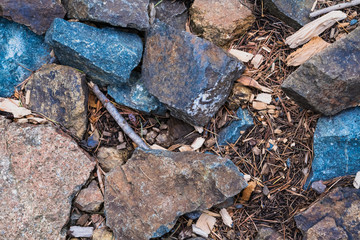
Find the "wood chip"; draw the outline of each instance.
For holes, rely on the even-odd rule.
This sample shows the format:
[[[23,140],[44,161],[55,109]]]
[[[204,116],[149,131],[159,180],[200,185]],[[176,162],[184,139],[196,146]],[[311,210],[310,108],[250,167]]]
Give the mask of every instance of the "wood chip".
[[[251,176],[249,174],[245,174],[244,176],[244,180],[247,182],[249,182],[251,180]]]
[[[241,76],[240,78],[236,80],[238,82],[245,86],[247,86],[255,88],[263,92],[270,93],[272,92],[272,90],[259,84],[258,82],[250,77],[246,76]]]
[[[181,146],[179,149],[180,152],[194,151],[192,147],[188,145],[183,145],[185,146]]]
[[[202,213],[197,221],[195,226],[200,229],[207,234],[210,234],[216,222],[216,218],[205,213]]]
[[[91,238],[93,234],[93,227],[85,227],[75,226],[71,226],[69,230],[70,234],[74,237],[79,237],[77,238],[84,237]]]
[[[257,185],[255,181],[251,181],[253,182],[249,182],[248,185],[242,192],[241,200],[245,202],[249,201],[250,198],[252,193],[256,187],[256,185]]]
[[[230,49],[229,52],[231,54],[240,60],[240,61],[245,62],[249,62],[254,56],[253,54],[239,50],[234,49]]]
[[[192,226],[192,230],[194,234],[195,232],[195,234],[205,238],[209,237],[208,236],[208,234],[201,229],[199,228],[194,224]]]
[[[358,171],[354,180],[353,185],[356,189],[359,189],[360,187],[360,171]]]
[[[223,223],[227,226],[230,227],[232,227],[233,222],[231,217],[230,215],[225,208],[224,208],[220,210],[220,214],[222,218]]]
[[[191,145],[191,147],[194,151],[199,149],[200,148],[201,148],[204,143],[206,139],[202,137],[198,137],[198,139],[197,137]]]
[[[270,104],[272,99],[271,96],[271,94],[265,93],[260,93],[260,95],[259,93],[255,99],[255,101],[264,102],[262,103]]]
[[[0,110],[3,111],[11,113],[14,115],[14,118],[21,118],[27,115],[31,115],[31,111],[23,107],[20,107],[21,103],[20,101],[7,98],[1,98],[0,96]]]
[[[32,123],[44,124],[48,122],[46,119],[37,117],[27,117],[27,120]]]
[[[202,134],[204,130],[204,128],[200,126],[194,126],[194,128],[198,133]]]
[[[252,105],[255,110],[263,110],[267,109],[267,104],[263,102],[253,101]]]
[[[257,156],[261,154],[261,150],[256,146],[252,148],[252,152],[256,155],[257,155]]]
[[[156,144],[154,144],[150,146],[151,149],[160,150],[167,150],[167,149],[160,146]]]
[[[221,215],[210,211],[208,210],[203,210],[202,212],[214,217],[221,217]]]
[[[260,54],[256,54],[254,58],[252,59],[251,64],[255,67],[253,68],[258,69],[262,63],[264,59],[264,56]]]

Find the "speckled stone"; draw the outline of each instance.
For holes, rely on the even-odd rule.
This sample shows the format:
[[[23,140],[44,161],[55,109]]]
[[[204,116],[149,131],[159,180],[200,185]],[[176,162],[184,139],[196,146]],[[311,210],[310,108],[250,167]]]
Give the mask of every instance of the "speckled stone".
[[[81,211],[90,212],[96,212],[100,210],[101,206],[104,201],[103,196],[97,183],[94,179],[89,185],[88,187],[81,190],[79,194],[76,198],[74,203]]]
[[[177,29],[185,31],[186,29],[186,25],[188,18],[188,12],[187,7],[186,7],[184,2],[182,1],[164,0],[159,4],[155,7],[156,11],[156,13],[155,17],[160,20]],[[155,5],[160,1],[158,0],[151,0],[149,1]]]

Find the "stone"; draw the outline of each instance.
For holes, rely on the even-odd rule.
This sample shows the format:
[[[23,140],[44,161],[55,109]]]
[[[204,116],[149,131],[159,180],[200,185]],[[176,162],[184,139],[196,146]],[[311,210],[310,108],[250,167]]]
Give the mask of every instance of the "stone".
[[[99,228],[95,229],[93,233],[92,240],[115,240],[112,232],[109,231],[105,228]]]
[[[227,45],[237,37],[245,33],[252,25],[255,21],[255,17],[251,10],[253,5],[249,4],[246,5],[237,0],[195,0],[189,10],[190,12],[190,20],[191,30],[196,34],[210,41],[219,46],[223,46]]]
[[[309,17],[310,12],[311,14],[311,9],[315,1],[309,0],[264,0],[264,9],[273,15],[277,17],[293,28],[298,29],[308,23],[312,21]]]
[[[261,227],[258,231],[258,233],[255,239],[256,240],[283,240],[283,237],[276,231],[272,228],[268,227]]]
[[[64,8],[61,3],[61,0],[45,0],[41,1],[27,0],[4,0],[0,2],[0,16],[1,16],[15,22],[22,24],[26,26],[35,33],[41,35],[45,33],[50,26],[52,22],[55,18],[63,18],[66,13]]]
[[[333,117],[321,117],[318,121],[314,135],[314,141],[313,145],[314,151],[314,158],[312,162],[312,170],[307,182],[306,187],[314,181],[323,180],[323,181],[342,176],[349,175],[354,175],[360,168],[360,107],[347,110]]]
[[[74,134],[81,139],[86,131],[87,127],[88,90],[85,78],[85,74],[71,67],[54,64],[47,64],[42,67],[31,76],[25,87],[25,92],[31,92],[27,95],[29,96],[27,107],[33,111],[40,113],[52,120],[60,123]]]
[[[234,144],[242,134],[241,131],[244,131],[249,128],[253,126],[254,126],[253,119],[247,110],[239,108],[236,112],[236,116],[240,119],[232,121],[229,125],[220,131],[218,137],[217,136],[218,143],[219,145],[223,145]]]
[[[117,166],[124,164],[126,160],[127,160],[129,155],[129,151],[126,149],[121,149],[121,150],[114,147],[100,147],[98,150],[97,154],[97,158],[99,163],[101,167],[105,172],[109,172],[109,171]]]
[[[88,78],[101,86],[116,85],[127,83],[132,70],[138,65],[141,59],[143,47],[141,38],[136,34],[124,32],[113,28],[104,28],[100,29],[78,22],[70,22],[56,18],[46,34],[45,39],[47,43],[53,47],[56,56],[61,64],[73,67],[85,72]]]
[[[218,47],[207,41],[197,37],[187,32],[177,30],[155,19],[155,23],[149,31],[147,37],[142,69],[142,75],[145,85],[151,94],[158,98],[160,102],[164,103],[170,111],[171,115],[193,125],[200,126],[204,126],[224,103],[231,90],[233,81],[237,79],[244,70],[244,65],[238,60],[228,54]]]
[[[175,225],[177,218],[188,212],[204,210],[237,194],[247,185],[242,175],[234,164],[229,160],[214,155],[191,152],[175,152],[156,150],[145,150],[137,148],[131,157],[125,165],[117,167],[106,175],[105,188],[105,209],[107,224],[113,231],[116,239],[143,240],[153,237],[159,237],[168,232]]]
[[[98,184],[94,179],[89,185],[87,188],[81,190],[79,194],[76,198],[74,203],[81,211],[88,212],[97,212],[100,210],[101,206],[104,201],[103,196],[98,186]]]
[[[188,12],[184,2],[180,1],[164,0],[159,4],[155,7],[156,13],[155,17],[161,21],[166,23],[176,29],[182,30],[184,31],[187,29],[185,28],[188,18]],[[154,3],[155,6],[159,1],[160,0],[158,0],[150,0],[150,3]]]
[[[67,17],[72,18],[78,19],[81,21],[92,21],[96,22],[107,23],[114,26],[128,28],[133,28],[137,29],[141,31],[146,30],[149,26],[149,19],[148,10],[149,0],[134,0],[130,1],[126,0],[104,0],[100,1],[96,0],[64,0],[64,5],[67,10]]]
[[[303,212],[300,213],[294,217],[298,228],[302,231],[304,238],[309,240],[314,239],[360,239],[360,190],[352,188],[343,187],[338,187],[330,192],[329,194]]]
[[[360,187],[360,172],[359,170],[356,174],[356,175],[353,182],[353,186],[357,189],[359,189]]]
[[[1,176],[0,181],[1,190],[0,195],[0,239],[66,239],[61,230],[69,218],[73,198],[89,177],[95,165],[72,138],[61,131],[49,125],[42,125],[16,124],[0,118],[0,172]]]
[[[317,192],[318,194],[322,194],[326,189],[326,185],[320,180],[320,181],[313,182],[311,185],[311,188]]]
[[[250,99],[252,92],[248,87],[246,87],[239,83],[235,83],[232,90],[230,95],[227,100],[227,104],[230,109],[235,110],[239,108],[242,104],[246,104]]]
[[[286,94],[298,103],[302,107],[316,111],[326,115],[334,115],[347,108],[355,107],[360,104],[360,96],[358,92],[360,85],[358,62],[360,58],[360,29],[356,29],[345,37],[335,42],[318,54],[314,56],[303,64],[295,71],[283,82],[282,87]]]
[[[44,38],[35,34],[22,25],[0,18],[0,97],[9,97],[13,94],[15,87],[31,75],[31,71],[35,71],[50,60],[50,49],[47,44],[44,43]]]

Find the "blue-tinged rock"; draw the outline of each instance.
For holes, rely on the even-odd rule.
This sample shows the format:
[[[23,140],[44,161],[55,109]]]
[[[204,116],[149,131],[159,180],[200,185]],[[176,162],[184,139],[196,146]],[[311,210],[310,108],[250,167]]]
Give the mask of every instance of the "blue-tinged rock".
[[[14,87],[23,81],[31,75],[31,71],[35,71],[50,60],[50,49],[47,44],[45,44],[42,36],[39,36],[32,32],[26,27],[16,23],[0,18],[0,97],[8,97],[12,95],[14,91]]]
[[[318,121],[314,136],[314,158],[312,164],[312,169],[311,176],[308,180],[306,187],[312,182],[320,180],[328,180],[336,177],[355,174],[360,170],[360,107],[356,107],[342,112],[334,117],[322,117]]]
[[[219,132],[218,141],[218,145],[223,145],[234,144],[238,139],[241,135],[240,131],[244,131],[248,128],[253,126],[253,119],[249,113],[246,109],[244,110],[240,108],[239,108],[236,113],[236,114],[239,119],[234,121],[228,126]]]
[[[140,62],[142,55],[143,46],[141,38],[136,34],[124,32],[113,28],[105,28],[101,29],[78,22],[68,22],[62,19],[55,19],[47,33],[45,39],[53,48],[57,57],[61,64],[70,66],[78,69],[86,73],[89,79],[102,86],[113,85],[118,85],[127,82],[130,77],[131,72]]]

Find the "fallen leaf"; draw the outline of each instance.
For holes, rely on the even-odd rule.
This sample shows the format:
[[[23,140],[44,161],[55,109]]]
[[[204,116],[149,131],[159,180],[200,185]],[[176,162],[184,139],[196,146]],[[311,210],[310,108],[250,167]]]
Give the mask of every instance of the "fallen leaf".
[[[229,227],[232,227],[233,222],[231,217],[225,208],[224,208],[220,210],[220,214],[222,218],[224,224]]]
[[[267,93],[272,93],[272,90],[259,84],[258,82],[250,77],[246,76],[241,76],[240,78],[236,80],[238,82],[246,86],[252,87]]]
[[[242,192],[241,200],[245,202],[249,201],[250,198],[252,193],[256,187],[256,185],[257,185],[255,181],[252,181],[248,183],[248,185]]]

